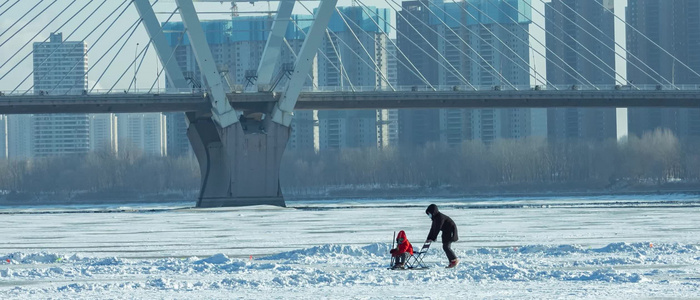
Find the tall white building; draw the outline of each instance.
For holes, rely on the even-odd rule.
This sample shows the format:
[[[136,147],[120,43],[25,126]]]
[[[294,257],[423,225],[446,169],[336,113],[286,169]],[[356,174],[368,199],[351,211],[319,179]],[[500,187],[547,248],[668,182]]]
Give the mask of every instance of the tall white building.
[[[7,117],[4,115],[0,115],[0,159],[4,159],[8,157],[7,138]]]
[[[402,9],[397,16],[397,29],[404,33],[397,36],[398,46],[430,84],[442,86],[476,86],[480,88],[510,88],[510,84],[520,88],[531,85],[529,33],[531,9],[523,0],[468,0],[458,3],[438,1],[418,0],[402,2]],[[400,131],[401,143],[412,146],[438,141],[452,145],[460,145],[464,140],[479,139],[487,143],[499,138],[518,138],[530,136],[547,136],[547,115],[545,109],[443,109],[435,110],[422,109],[418,110],[404,110],[400,112]],[[399,66],[399,85],[424,85],[423,80],[414,75],[405,66]],[[422,36],[426,39],[418,39],[412,40],[414,36]]]
[[[35,94],[44,95],[80,94],[87,89],[87,71],[88,67],[87,54],[87,45],[80,41],[63,41],[61,33],[52,33],[49,42],[43,43],[37,42],[33,43],[33,66],[34,88]],[[30,149],[33,157],[41,157],[54,155],[77,154],[87,153],[90,149],[89,136],[89,119],[87,114],[47,114],[31,116],[31,132]],[[24,134],[26,124],[19,124],[25,128],[19,128],[19,134]],[[19,140],[23,137],[13,137]],[[23,144],[16,148],[23,148]]]
[[[7,115],[7,134],[8,132],[7,140],[8,158],[18,160],[29,159],[32,155],[31,147],[32,133],[32,115]]]
[[[106,151],[117,152],[117,126],[116,115],[111,113],[106,114],[94,114],[90,115],[90,151]]]
[[[332,16],[328,26],[332,34],[325,36],[320,49],[328,59],[318,58],[318,86],[338,86],[350,90],[351,86],[382,89],[390,87],[389,74],[389,54],[387,50],[390,38],[383,32],[389,32],[390,10],[381,8],[372,8],[372,14],[368,15],[362,7],[339,7],[337,12]],[[318,112],[320,149],[326,149],[356,147],[385,147],[390,145],[392,138],[390,127],[391,122],[390,117],[397,114],[390,114],[388,110],[346,110],[342,111],[324,110]],[[376,18],[377,13],[383,18]]]
[[[155,156],[165,156],[167,152],[166,127],[166,117],[161,113],[125,113],[116,115],[117,121],[117,131],[119,151],[126,151],[136,150],[143,151],[143,154]]]
[[[386,45],[386,50],[387,78],[392,87],[398,87],[398,52],[396,46],[396,39],[389,41]],[[397,146],[399,142],[399,114],[398,109],[387,109],[387,116],[388,122],[387,127],[389,138],[389,146]]]

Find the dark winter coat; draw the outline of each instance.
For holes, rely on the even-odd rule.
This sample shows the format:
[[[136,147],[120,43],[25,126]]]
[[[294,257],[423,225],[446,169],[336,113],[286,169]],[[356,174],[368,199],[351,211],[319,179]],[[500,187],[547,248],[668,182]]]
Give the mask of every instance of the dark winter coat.
[[[402,254],[407,252],[411,255],[413,255],[413,247],[408,240],[404,231],[402,229],[398,234],[396,238],[397,244],[397,248],[390,251],[392,255],[394,257],[402,255]]]
[[[456,225],[452,219],[446,215],[439,212],[438,208],[435,204],[431,204],[426,210],[426,214],[432,214],[432,225],[427,239],[435,241],[439,232],[442,231],[442,242],[453,242],[458,241],[458,233]]]

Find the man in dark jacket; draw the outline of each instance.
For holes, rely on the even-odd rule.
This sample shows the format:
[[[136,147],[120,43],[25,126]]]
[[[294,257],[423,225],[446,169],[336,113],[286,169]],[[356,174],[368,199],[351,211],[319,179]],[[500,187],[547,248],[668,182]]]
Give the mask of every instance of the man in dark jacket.
[[[454,268],[459,262],[459,260],[451,248],[451,243],[458,240],[458,235],[457,228],[453,220],[449,217],[439,212],[437,205],[431,203],[426,210],[426,214],[432,219],[432,225],[428,236],[426,242],[432,242],[436,240],[439,232],[442,231],[442,239],[443,249],[445,252],[449,261],[447,268]]]

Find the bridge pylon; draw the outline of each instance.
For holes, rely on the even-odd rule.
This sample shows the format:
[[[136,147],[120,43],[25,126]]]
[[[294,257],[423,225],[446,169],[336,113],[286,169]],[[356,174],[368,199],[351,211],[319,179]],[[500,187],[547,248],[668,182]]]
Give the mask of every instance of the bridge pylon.
[[[253,109],[238,111],[231,107],[203,31],[192,0],[176,0],[188,37],[201,72],[211,105],[211,111],[189,112],[185,114],[188,125],[187,134],[200,166],[202,185],[196,207],[246,206],[263,204],[285,206],[279,182],[279,174],[282,156],[290,136],[292,112],[299,95],[336,4],[338,0],[322,0],[307,38],[299,51],[290,80],[278,102]],[[258,72],[258,85],[269,86],[272,72],[279,59],[280,49],[295,1],[291,0],[281,0]],[[140,14],[150,37],[168,74],[177,74],[173,78],[181,79],[182,71],[177,64],[169,63],[167,53],[172,53],[164,38],[162,29],[159,25],[151,7],[146,0],[136,0]],[[180,80],[169,80],[177,88],[186,88]]]
[[[261,113],[254,113],[247,117],[241,117],[240,122],[223,128],[208,116],[200,117],[195,113],[188,113],[189,126],[187,134],[199,163],[202,183],[197,207],[218,207],[229,206],[268,205],[285,206],[279,183],[279,174],[282,156],[287,144],[290,134],[290,128],[273,122],[270,118],[260,119]]]

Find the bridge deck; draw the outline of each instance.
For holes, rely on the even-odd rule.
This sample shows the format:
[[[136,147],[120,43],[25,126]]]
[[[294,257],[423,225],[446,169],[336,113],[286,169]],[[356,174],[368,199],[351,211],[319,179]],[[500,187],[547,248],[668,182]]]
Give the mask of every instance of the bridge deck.
[[[524,91],[426,91],[404,92],[374,91],[350,92],[303,92],[300,96],[295,108],[300,110],[317,109],[448,108],[506,108],[510,107],[529,108],[564,107],[673,107],[700,108],[700,90],[669,90],[653,91],[619,90],[598,91],[594,90],[526,90]],[[44,95],[0,96],[0,114],[86,113],[172,112],[208,111],[210,107],[209,101],[203,93],[183,93],[179,94],[102,94],[80,95]],[[240,110],[261,109],[273,105],[279,98],[279,93],[229,93],[228,97],[233,107]]]

